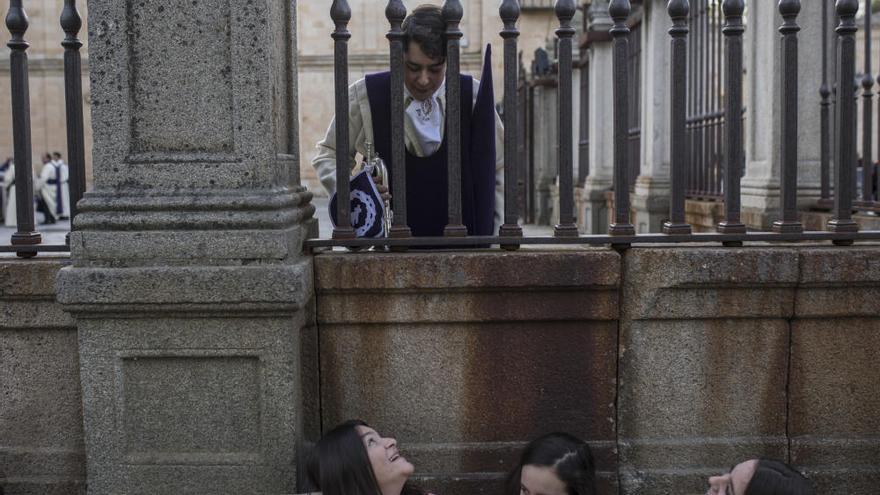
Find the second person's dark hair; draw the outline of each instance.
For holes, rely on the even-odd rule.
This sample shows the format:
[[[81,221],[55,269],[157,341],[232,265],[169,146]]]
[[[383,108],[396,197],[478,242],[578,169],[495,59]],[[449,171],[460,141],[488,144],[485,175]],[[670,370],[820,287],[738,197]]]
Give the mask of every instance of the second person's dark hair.
[[[745,491],[745,495],[814,495],[815,491],[809,480],[797,471],[781,461],[763,458],[758,460],[755,472]]]
[[[440,7],[433,5],[423,5],[414,9],[404,21],[402,27],[404,34],[404,49],[408,51],[410,41],[418,44],[425,55],[431,58],[445,61],[447,56],[447,49],[445,33],[446,27]]]
[[[551,467],[555,469],[557,475],[566,486],[568,495],[596,495],[595,478],[595,466],[591,452],[587,443],[567,433],[557,432],[545,435],[529,443],[524,450],[517,468],[510,473],[507,480],[506,495],[518,495],[520,491],[520,481],[523,466],[528,465]]]

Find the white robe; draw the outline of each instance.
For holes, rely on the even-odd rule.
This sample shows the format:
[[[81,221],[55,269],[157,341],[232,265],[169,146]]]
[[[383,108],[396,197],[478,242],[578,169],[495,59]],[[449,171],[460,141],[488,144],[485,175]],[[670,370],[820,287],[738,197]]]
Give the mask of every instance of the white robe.
[[[37,189],[40,195],[45,202],[52,215],[57,219],[70,216],[70,200],[68,183],[69,179],[69,167],[61,160],[54,160],[44,166],[38,180]],[[61,201],[60,208],[57,199],[59,186],[60,190]],[[57,175],[60,171],[60,184],[56,184]]]
[[[11,163],[4,176],[2,184],[0,187],[2,187],[4,191],[5,206],[4,215],[4,224],[8,227],[17,227],[17,219],[16,196],[15,187],[13,184],[15,176],[15,171],[14,164]]]

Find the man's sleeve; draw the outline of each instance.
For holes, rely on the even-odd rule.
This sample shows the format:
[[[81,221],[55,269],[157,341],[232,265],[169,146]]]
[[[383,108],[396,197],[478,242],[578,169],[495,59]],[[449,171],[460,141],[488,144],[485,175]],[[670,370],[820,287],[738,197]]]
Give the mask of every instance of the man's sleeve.
[[[318,178],[330,196],[336,192],[336,124],[334,115],[324,138],[316,144],[317,154],[312,160],[312,165],[316,171]],[[359,88],[365,83],[361,80],[349,86],[349,148],[347,154],[351,167],[355,164],[356,152],[364,150],[365,134],[364,117],[362,113],[362,104],[361,99],[366,96],[365,87]]]

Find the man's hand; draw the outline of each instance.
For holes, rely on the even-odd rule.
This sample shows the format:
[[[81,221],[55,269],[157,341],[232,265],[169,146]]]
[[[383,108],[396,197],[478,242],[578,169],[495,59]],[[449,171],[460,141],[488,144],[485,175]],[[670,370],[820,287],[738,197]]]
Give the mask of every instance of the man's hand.
[[[386,202],[391,200],[391,195],[388,186],[381,183],[379,177],[373,175],[372,179],[376,185],[377,189],[381,196],[382,200]]]

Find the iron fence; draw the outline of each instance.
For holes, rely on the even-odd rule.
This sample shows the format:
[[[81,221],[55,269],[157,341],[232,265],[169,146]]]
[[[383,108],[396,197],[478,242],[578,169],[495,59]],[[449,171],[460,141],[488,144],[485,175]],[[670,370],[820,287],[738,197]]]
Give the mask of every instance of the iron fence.
[[[471,246],[475,244],[498,244],[510,250],[524,244],[599,244],[621,246],[643,243],[715,242],[731,246],[750,241],[784,241],[829,240],[844,246],[858,240],[879,239],[880,231],[860,231],[852,216],[856,156],[855,123],[856,101],[852,98],[841,98],[836,103],[834,162],[834,212],[824,231],[804,232],[795,211],[797,188],[797,69],[799,0],[781,0],[777,5],[784,21],[780,27],[783,85],[789,93],[783,102],[780,134],[782,218],[774,224],[772,232],[748,232],[740,217],[740,184],[744,162],[743,132],[743,46],[745,0],[668,0],[667,11],[674,24],[669,33],[671,41],[671,166],[672,188],[669,217],[661,234],[636,235],[630,219],[630,123],[631,109],[636,103],[629,89],[635,76],[630,66],[633,33],[627,22],[632,8],[628,0],[611,0],[609,6],[613,56],[614,211],[607,235],[579,235],[570,214],[573,199],[572,152],[572,104],[571,22],[576,6],[574,0],[558,0],[555,4],[559,53],[559,157],[560,220],[552,237],[524,237],[515,225],[518,210],[516,189],[505,189],[505,224],[499,236],[463,236],[459,210],[459,163],[454,155],[449,161],[449,229],[444,237],[420,238],[396,234],[384,239],[340,239],[334,230],[334,239],[314,239],[307,242],[307,247],[348,246],[389,246],[400,250],[410,246]],[[836,0],[837,81],[855,81],[855,40],[858,0]],[[692,190],[724,196],[724,220],[717,225],[717,233],[693,234],[684,217],[685,192]],[[504,87],[515,87],[520,74],[516,54],[518,32],[515,26],[522,5],[516,0],[503,0],[499,11],[505,42]],[[390,96],[397,106],[402,99],[402,55],[398,43],[399,22],[406,13],[401,0],[389,0],[392,78],[399,83]],[[520,172],[516,154],[523,149],[510,137],[521,136],[522,112],[505,112],[505,180],[514,185]],[[462,12],[460,0],[446,0],[443,10],[450,28],[448,80],[458,80],[458,29]],[[330,15],[342,31],[348,22],[346,1],[334,0]],[[348,129],[347,108],[339,106],[336,129]],[[450,111],[446,116],[450,135],[457,135],[457,115]],[[340,160],[338,184],[348,184],[349,167]],[[347,80],[337,78],[337,98],[346,99]],[[459,92],[448,90],[449,109],[459,108]],[[346,67],[340,43],[343,38],[335,35],[339,67]],[[394,160],[394,176],[400,177],[397,167],[403,167],[402,161]],[[393,125],[402,130],[402,111]],[[338,216],[343,219],[346,205],[340,202]],[[391,184],[397,202],[403,192]],[[405,227],[405,221],[395,214],[396,226]],[[739,117],[725,121],[725,114]],[[393,144],[403,147],[402,138]]]
[[[629,166],[629,191],[634,191],[636,181],[641,171],[641,150],[642,136],[641,121],[642,57],[642,24],[640,20],[632,25],[631,30],[630,52],[628,59],[628,65],[630,77],[627,83],[628,98],[630,102],[628,118]]]
[[[14,252],[20,257],[33,257],[39,252],[69,252],[69,241],[62,245],[43,244],[43,239],[35,224],[33,167],[32,166],[28,60],[26,34],[29,27],[29,20],[21,0],[11,0],[6,18],[6,25],[12,37],[7,45],[10,49],[10,68],[12,107],[13,151],[14,180],[10,187],[14,188],[16,212],[16,231],[11,235],[11,245],[0,246],[0,252]],[[61,43],[64,50],[64,71],[69,177],[71,226],[77,212],[76,205],[85,192],[85,165],[83,102],[80,49],[83,43],[77,38],[83,23],[74,0],[65,0],[60,19],[61,32],[65,35]]]
[[[696,199],[720,199],[722,195],[723,159],[722,139],[725,121],[723,83],[724,52],[722,42],[722,23],[721,0],[692,0],[688,24],[691,39],[688,57],[688,91],[687,131],[691,161],[687,192],[688,197]]]

